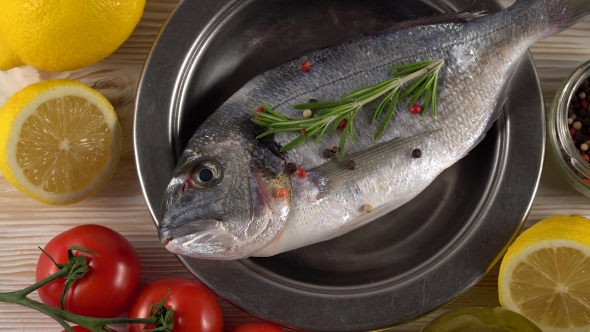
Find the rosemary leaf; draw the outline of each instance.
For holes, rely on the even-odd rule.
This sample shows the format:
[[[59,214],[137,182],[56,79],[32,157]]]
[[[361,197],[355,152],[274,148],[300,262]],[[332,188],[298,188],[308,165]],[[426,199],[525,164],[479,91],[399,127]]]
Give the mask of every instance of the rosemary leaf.
[[[400,99],[403,99],[407,97],[412,94],[413,96],[416,92],[415,91],[419,88],[420,88],[423,83],[424,83],[426,79],[426,75],[424,75],[413,83],[401,94]]]
[[[388,103],[392,103],[394,95],[398,94],[399,92],[399,88],[393,90],[387,95],[386,95],[377,107],[374,113],[372,121],[373,125],[379,117],[382,111]],[[394,105],[394,107],[397,102],[397,100]]]
[[[391,98],[391,100],[390,105],[386,114],[384,118],[381,122],[374,136],[374,140],[377,140],[381,135],[393,116],[397,103],[399,100],[399,90],[396,90],[394,94]]]
[[[311,136],[309,132],[307,133],[302,135],[293,140],[284,146],[278,151],[283,152],[290,150],[291,149],[292,149],[306,140]]]
[[[308,109],[312,110],[319,109],[328,108],[332,108],[337,106],[346,105],[349,101],[340,100],[340,101],[325,102],[307,103],[302,104],[298,104],[293,107],[296,109]]]
[[[358,89],[357,89],[341,98],[341,100],[358,99],[360,99],[366,97],[366,96],[375,94],[375,90],[380,90],[385,89],[393,82],[397,80],[395,79],[390,79],[385,81],[369,86]]]
[[[317,136],[315,143],[318,144],[319,144],[319,142],[324,135],[326,130],[327,130],[328,126],[326,125],[325,124],[322,128],[322,130]]]

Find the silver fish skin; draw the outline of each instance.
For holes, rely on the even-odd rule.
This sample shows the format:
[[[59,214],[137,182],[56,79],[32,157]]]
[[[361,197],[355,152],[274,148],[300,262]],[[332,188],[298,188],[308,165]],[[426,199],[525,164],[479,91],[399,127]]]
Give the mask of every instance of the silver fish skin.
[[[197,129],[181,156],[165,195],[159,227],[159,237],[169,251],[180,255],[212,259],[238,259],[251,256],[269,256],[336,237],[359,227],[389,212],[407,202],[424,190],[440,173],[467,154],[482,138],[503,105],[506,89],[517,63],[530,45],[567,28],[590,13],[590,0],[520,0],[508,9],[467,22],[434,24],[398,29],[364,37],[316,52],[273,69],[254,78],[229,99]],[[298,134],[276,134],[273,140],[258,140],[254,137],[262,131],[251,120],[251,111],[263,102],[278,112],[293,118],[302,117],[292,106],[314,98],[320,100],[335,100],[355,89],[389,79],[388,66],[444,58],[439,85],[436,117],[411,115],[407,110],[404,102],[400,102],[392,121],[378,140],[372,140],[377,126],[370,124],[374,105],[368,105],[355,117],[356,139],[347,144],[345,160],[354,159],[357,167],[351,171],[338,161],[322,158],[322,150],[338,144],[339,134],[327,134],[319,144],[309,141],[282,155],[276,153],[277,145],[284,145]],[[289,161],[308,171],[306,179],[287,173],[285,166]],[[312,62],[312,69],[304,73],[299,69],[304,58]],[[421,158],[411,158],[411,151],[418,148],[423,152]],[[276,197],[279,188],[286,189],[288,196]],[[375,209],[370,214],[363,210],[368,203]]]

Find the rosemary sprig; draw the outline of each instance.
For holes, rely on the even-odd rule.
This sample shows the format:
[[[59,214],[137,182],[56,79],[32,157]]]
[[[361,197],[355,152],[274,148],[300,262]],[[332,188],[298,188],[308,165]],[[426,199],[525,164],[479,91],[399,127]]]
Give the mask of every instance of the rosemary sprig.
[[[421,116],[429,106],[432,111],[432,116],[436,116],[436,102],[439,73],[444,63],[443,59],[437,60],[425,61],[389,67],[388,69],[393,71],[392,78],[379,83],[354,90],[337,101],[298,104],[293,108],[316,110],[315,114],[309,118],[294,119],[286,117],[276,112],[265,104],[261,104],[262,110],[254,110],[255,117],[252,121],[269,129],[256,138],[260,138],[276,133],[298,131],[304,133],[281,148],[281,152],[288,151],[309,138],[314,136],[317,144],[329,128],[331,133],[336,132],[341,122],[346,119],[339,145],[339,161],[343,159],[345,147],[348,138],[355,140],[354,123],[355,117],[360,109],[365,105],[383,96],[383,98],[374,111],[372,119],[372,125],[384,114],[373,139],[378,139],[392,119],[397,103],[401,100],[408,98],[408,106],[414,103],[423,96]],[[406,82],[415,81],[407,88],[402,91],[402,87]]]

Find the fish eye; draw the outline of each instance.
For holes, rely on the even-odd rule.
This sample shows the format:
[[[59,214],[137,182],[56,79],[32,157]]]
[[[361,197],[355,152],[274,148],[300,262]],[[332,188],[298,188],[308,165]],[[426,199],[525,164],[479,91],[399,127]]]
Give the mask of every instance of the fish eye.
[[[209,188],[218,184],[221,180],[223,176],[223,170],[219,162],[213,159],[198,160],[191,170],[189,178],[192,185],[197,188]]]

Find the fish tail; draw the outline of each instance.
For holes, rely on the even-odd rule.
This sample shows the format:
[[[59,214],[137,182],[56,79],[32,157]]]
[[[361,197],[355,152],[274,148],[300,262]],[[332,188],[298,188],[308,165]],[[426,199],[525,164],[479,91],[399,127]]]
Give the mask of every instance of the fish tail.
[[[508,9],[510,10],[526,12],[534,12],[537,17],[543,22],[544,26],[538,38],[540,40],[560,32],[570,27],[582,19],[590,14],[590,0],[519,0]]]

